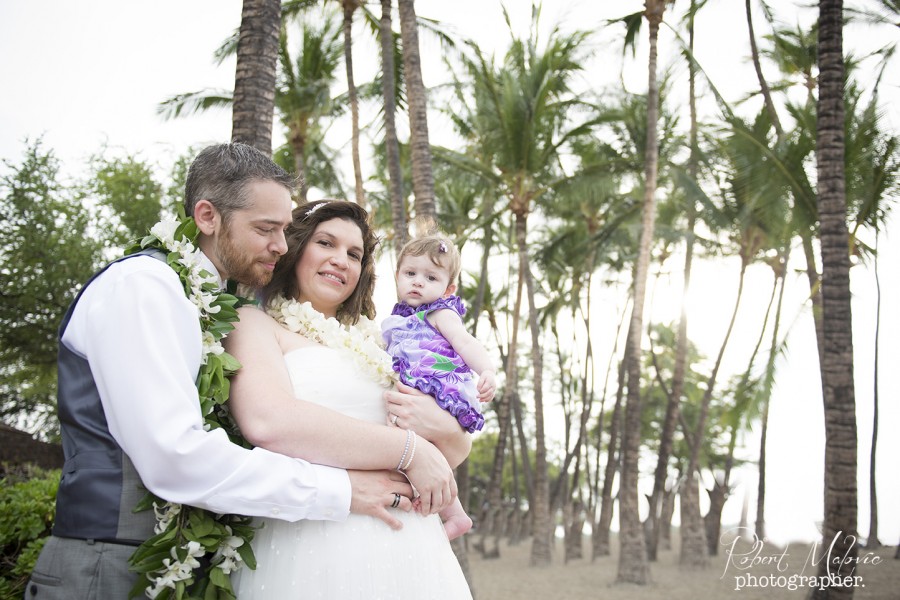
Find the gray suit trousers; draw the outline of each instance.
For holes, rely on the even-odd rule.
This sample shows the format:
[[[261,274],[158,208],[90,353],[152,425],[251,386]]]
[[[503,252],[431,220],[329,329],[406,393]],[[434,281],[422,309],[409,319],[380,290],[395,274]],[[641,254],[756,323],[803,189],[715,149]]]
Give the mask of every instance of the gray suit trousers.
[[[132,546],[94,541],[63,538],[51,536],[41,552],[31,578],[26,587],[24,599],[31,600],[126,600],[138,574],[128,571],[128,559],[136,548]]]

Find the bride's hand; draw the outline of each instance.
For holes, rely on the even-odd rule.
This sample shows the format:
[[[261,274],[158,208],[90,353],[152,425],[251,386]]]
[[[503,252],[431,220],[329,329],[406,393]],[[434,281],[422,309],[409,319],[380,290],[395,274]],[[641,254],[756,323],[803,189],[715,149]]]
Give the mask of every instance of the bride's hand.
[[[405,472],[414,489],[419,495],[419,512],[425,515],[437,513],[450,505],[457,496],[457,485],[448,462],[437,448],[425,439],[419,438],[417,442],[417,448],[412,462]]]
[[[434,398],[408,386],[398,383],[397,388],[385,392],[384,397],[388,412],[388,424],[405,429],[410,429],[420,436],[436,445],[454,468],[466,458],[471,448],[471,436],[463,430],[455,418],[447,411],[439,407]]]

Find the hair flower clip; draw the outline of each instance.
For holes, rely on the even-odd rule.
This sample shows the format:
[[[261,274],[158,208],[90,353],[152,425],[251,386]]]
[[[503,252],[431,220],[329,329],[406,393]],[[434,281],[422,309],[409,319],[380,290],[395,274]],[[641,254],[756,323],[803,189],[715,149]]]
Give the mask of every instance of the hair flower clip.
[[[304,215],[304,220],[307,216],[308,217],[321,208],[330,203],[330,201],[324,201],[309,209]]]
[[[445,242],[441,241],[439,245],[439,252],[442,253],[447,253],[448,250],[446,245]]]

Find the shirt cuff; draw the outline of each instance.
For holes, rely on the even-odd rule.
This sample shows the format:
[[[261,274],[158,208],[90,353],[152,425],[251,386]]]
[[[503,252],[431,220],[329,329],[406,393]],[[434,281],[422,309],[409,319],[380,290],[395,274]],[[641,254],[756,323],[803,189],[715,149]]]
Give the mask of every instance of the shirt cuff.
[[[349,516],[352,491],[348,474],[346,470],[320,465],[311,465],[315,471],[317,482],[316,486],[317,492],[315,505],[310,507],[308,518],[314,520],[320,520],[343,521]]]

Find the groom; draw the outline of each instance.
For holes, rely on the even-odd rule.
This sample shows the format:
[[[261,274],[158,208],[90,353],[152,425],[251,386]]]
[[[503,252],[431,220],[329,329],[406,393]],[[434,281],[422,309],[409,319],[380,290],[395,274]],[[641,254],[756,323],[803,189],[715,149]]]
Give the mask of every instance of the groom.
[[[58,492],[55,524],[26,589],[26,598],[126,598],[137,578],[127,567],[134,548],[153,535],[154,512],[131,512],[147,489],[160,498],[220,513],[275,517],[291,521],[302,519],[342,520],[351,512],[373,515],[398,528],[400,523],[385,510],[399,493],[404,497],[400,506],[409,511],[412,489],[408,483],[393,481],[387,472],[349,471],[311,464],[261,449],[248,450],[231,443],[222,430],[204,431],[195,384],[202,356],[198,310],[187,297],[181,280],[163,259],[140,253],[113,262],[88,281],[70,307],[60,326],[58,400],[65,461]],[[291,219],[293,178],[257,149],[236,143],[206,147],[189,169],[185,191],[185,210],[198,223],[202,266],[224,283],[228,279],[258,287],[270,280],[275,263],[286,250],[284,231]],[[424,485],[454,488],[451,472],[421,475]],[[384,444],[389,440],[374,424],[368,444]],[[345,443],[360,443],[357,435]]]

